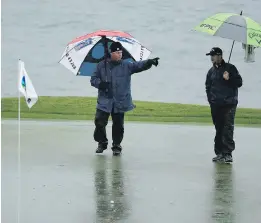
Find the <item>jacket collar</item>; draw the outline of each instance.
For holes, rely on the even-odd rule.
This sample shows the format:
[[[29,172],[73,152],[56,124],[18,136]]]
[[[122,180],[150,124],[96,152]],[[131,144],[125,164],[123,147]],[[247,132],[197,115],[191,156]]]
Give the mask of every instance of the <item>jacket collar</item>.
[[[112,61],[111,58],[107,58],[106,62],[107,61],[109,63],[116,63],[120,64],[122,61],[123,60],[117,61],[119,62],[115,61]]]
[[[225,64],[226,64],[224,60],[222,59],[221,63],[217,64],[218,63],[213,64],[214,68],[217,68],[225,66]]]
[[[113,66],[111,67],[117,66],[122,64],[122,60],[118,61],[112,61],[111,59],[107,59],[107,63],[111,66]]]

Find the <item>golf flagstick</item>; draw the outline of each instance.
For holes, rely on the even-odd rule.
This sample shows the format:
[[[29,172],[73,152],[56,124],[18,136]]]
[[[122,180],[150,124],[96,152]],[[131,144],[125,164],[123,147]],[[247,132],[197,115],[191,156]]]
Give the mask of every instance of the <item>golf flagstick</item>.
[[[21,202],[21,153],[21,92],[24,96],[26,101],[26,103],[29,108],[30,109],[38,100],[38,96],[35,90],[31,80],[29,77],[25,68],[25,65],[23,61],[19,59],[18,64],[18,83],[17,88],[18,86],[18,169],[18,211],[17,215],[18,219],[18,223],[20,222],[20,218],[21,212],[20,214]]]
[[[20,124],[21,126],[20,119],[20,93],[19,86],[21,81],[20,79],[21,65],[20,60],[19,58],[18,65],[18,197],[17,218],[17,222],[19,223],[20,221],[20,212],[21,194],[21,166],[20,168],[21,162],[20,143]]]

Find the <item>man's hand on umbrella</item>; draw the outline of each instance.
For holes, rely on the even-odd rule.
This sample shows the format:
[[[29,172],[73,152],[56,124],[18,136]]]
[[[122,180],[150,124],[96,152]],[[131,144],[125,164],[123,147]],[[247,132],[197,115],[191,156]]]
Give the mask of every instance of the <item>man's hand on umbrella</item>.
[[[225,80],[229,80],[229,74],[226,70],[223,75],[223,77]]]
[[[101,83],[100,81],[99,88],[101,90],[107,90],[109,87],[109,82],[106,82],[102,81]]]
[[[159,64],[158,60],[161,58],[158,57],[156,58],[147,60],[149,61],[147,62],[151,65],[158,66],[158,62]]]

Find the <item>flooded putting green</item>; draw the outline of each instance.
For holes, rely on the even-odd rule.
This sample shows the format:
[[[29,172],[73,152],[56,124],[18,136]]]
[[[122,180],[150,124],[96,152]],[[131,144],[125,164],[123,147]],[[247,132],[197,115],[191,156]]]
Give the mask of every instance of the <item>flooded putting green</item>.
[[[100,155],[95,155],[96,143],[92,140],[94,126],[92,122],[46,122],[22,121],[21,126],[21,218],[21,222],[31,223],[38,222],[117,222],[121,223],[174,221],[183,222],[229,222],[233,223],[258,222],[261,218],[261,199],[259,195],[261,188],[261,181],[259,174],[261,159],[260,141],[261,129],[257,128],[235,128],[236,149],[234,155],[234,161],[232,165],[212,164],[214,130],[212,126],[168,125],[159,125],[135,123],[125,123],[125,137],[123,143],[123,153],[121,157],[113,157],[110,148]],[[17,121],[2,121],[2,221],[11,223],[16,222],[17,194]],[[106,130],[111,140],[111,123]]]

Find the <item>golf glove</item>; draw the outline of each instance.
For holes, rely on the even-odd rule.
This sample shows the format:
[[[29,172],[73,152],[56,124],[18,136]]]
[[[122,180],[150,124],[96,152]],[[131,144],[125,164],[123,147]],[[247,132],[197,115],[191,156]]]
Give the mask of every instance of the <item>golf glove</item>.
[[[156,57],[158,58],[150,59],[148,60],[148,64],[151,65],[153,65],[157,67],[159,63],[158,60],[161,58]]]
[[[100,81],[99,88],[101,90],[107,90],[109,87],[109,82],[106,82],[102,81],[101,83]]]

